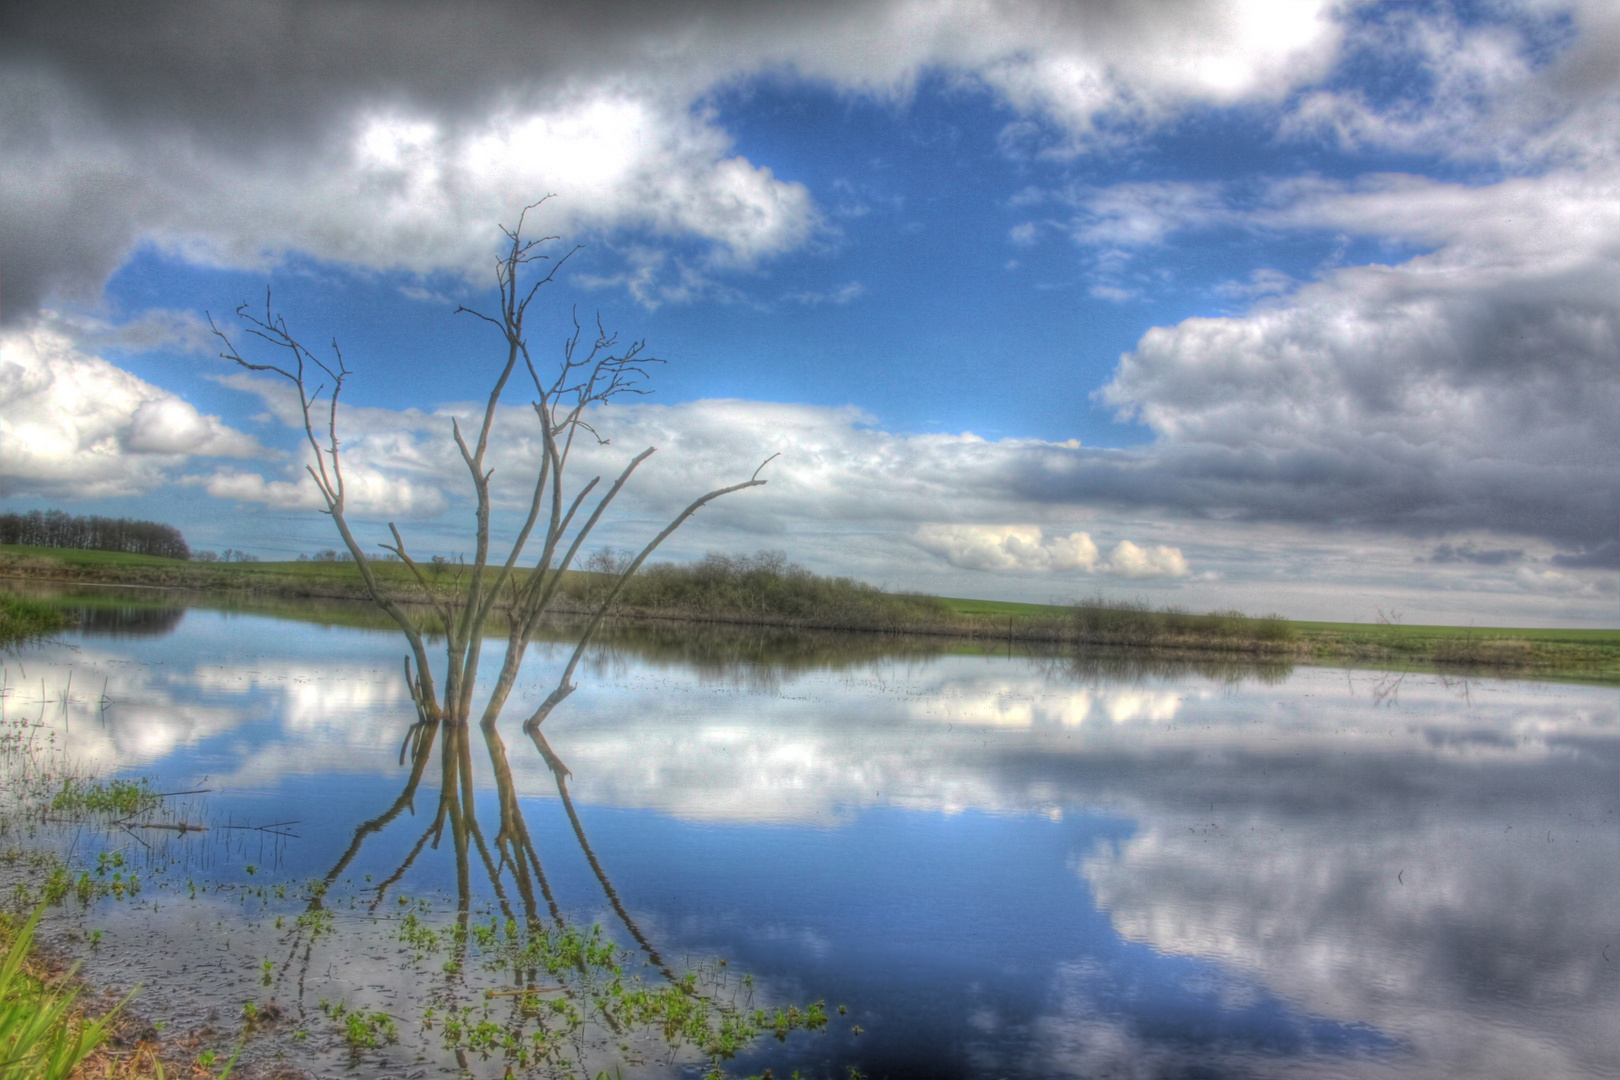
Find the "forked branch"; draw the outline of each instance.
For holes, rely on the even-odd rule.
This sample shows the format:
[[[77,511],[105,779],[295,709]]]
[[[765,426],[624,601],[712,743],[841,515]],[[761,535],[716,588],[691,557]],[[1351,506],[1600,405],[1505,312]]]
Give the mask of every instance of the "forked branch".
[[[411,556],[398,526],[388,523],[392,542],[378,545],[398,559],[445,627],[446,662],[442,703],[438,698],[422,630],[393,594],[350,528],[339,426],[339,399],[350,373],[334,340],[329,359],[306,348],[273,310],[268,290],[262,318],[243,305],[235,312],[247,332],[279,354],[268,363],[248,359],[211,319],[211,327],[224,346],[223,357],[252,372],[267,372],[288,380],[297,396],[304,436],[313,458],[307,469],[374,602],[392,617],[412,646],[405,676],[421,721],[468,720],[486,625],[501,603],[509,608],[508,647],[482,719],[493,725],[510,692],[530,640],[559,592],[565,573],[651,448],[633,457],[580,525],[575,521],[603,478],[595,476],[570,494],[564,479],[577,436],[608,444],[592,421],[590,410],[623,394],[643,394],[650,367],[663,361],[648,355],[641,339],[625,344],[597,318],[589,336],[575,311],[558,366],[547,378],[531,353],[525,322],[532,303],[578,248],[552,258],[546,247],[557,238],[524,239],[528,214],[547,200],[525,206],[515,227],[501,229],[506,242],[495,266],[499,314],[458,307],[499,331],[500,350],[493,381],[475,426],[451,418],[449,433],[470,479],[475,513],[473,556],[464,579],[458,570],[453,596]],[[539,426],[540,458],[525,519],[506,557],[491,561],[494,469],[488,460],[504,396],[520,361],[534,388],[533,414]],[[766,483],[758,477],[767,460],[746,481],[709,492],[695,500],[639,553],[595,610],[553,694],[528,722],[536,726],[573,688],[572,677],[584,650],[628,580],[661,543],[704,505],[727,494]],[[524,551],[538,531],[539,555],[524,566]]]

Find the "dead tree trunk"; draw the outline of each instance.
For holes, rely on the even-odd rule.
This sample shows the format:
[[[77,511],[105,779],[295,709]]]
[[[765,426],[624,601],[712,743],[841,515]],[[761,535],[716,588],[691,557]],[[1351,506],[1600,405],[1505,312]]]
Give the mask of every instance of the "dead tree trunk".
[[[507,652],[481,716],[482,725],[494,726],[511,692],[529,644],[558,594],[563,576],[639,465],[655,452],[650,447],[633,457],[576,528],[575,520],[602,481],[595,476],[570,494],[565,480],[576,438],[601,439],[589,423],[589,409],[621,395],[642,393],[649,365],[663,362],[645,354],[643,340],[624,346],[597,321],[594,340],[587,346],[577,318],[558,365],[546,376],[536,364],[526,336],[525,319],[540,288],[551,282],[573,251],[554,259],[541,249],[558,238],[523,239],[526,217],[540,202],[525,208],[514,228],[501,227],[505,240],[495,270],[500,299],[498,315],[457,308],[493,326],[501,336],[501,364],[471,443],[453,418],[450,434],[467,469],[475,505],[474,559],[452,590],[442,589],[410,554],[396,523],[388,522],[392,542],[378,544],[405,564],[446,631],[442,691],[435,679],[427,645],[424,617],[410,610],[401,595],[384,581],[349,521],[339,428],[339,397],[350,374],[335,340],[325,360],[300,343],[267,298],[262,319],[243,304],[236,313],[246,333],[269,345],[280,357],[261,363],[245,358],[222,329],[210,323],[225,349],[220,355],[251,371],[278,374],[296,387],[312,462],[306,466],[372,600],[397,623],[410,648],[404,672],[421,721],[465,723],[471,718],[485,626],[500,603],[509,617]],[[490,467],[485,465],[499,404],[515,374],[532,382],[542,453],[526,518],[506,557],[492,560]],[[588,622],[556,688],[524,726],[535,727],[573,690],[572,672],[625,583],[661,543],[701,507],[722,496],[767,483],[758,477],[764,463],[746,480],[699,496],[630,561]],[[525,564],[531,542],[538,542],[539,554]]]

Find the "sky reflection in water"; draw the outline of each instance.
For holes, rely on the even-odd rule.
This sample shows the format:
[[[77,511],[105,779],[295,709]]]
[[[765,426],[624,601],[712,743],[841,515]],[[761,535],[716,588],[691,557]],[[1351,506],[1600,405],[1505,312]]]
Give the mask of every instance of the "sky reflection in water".
[[[733,642],[697,665],[658,648],[604,647],[544,733],[573,775],[568,788],[594,854],[628,912],[665,958],[721,955],[786,997],[848,1004],[865,1035],[842,1023],[757,1059],[787,1070],[857,1062],[871,1075],[1620,1075],[1611,1017],[1620,1013],[1620,739],[1614,690],[1305,668],[1271,679],[1115,672],[1056,660],[943,654],[751,665]],[[277,874],[323,876],[363,822],[400,796],[400,741],[414,716],[399,668],[400,643],[390,634],[199,610],[99,621],[65,646],[39,646],[7,661],[7,714],[30,713],[73,687],[70,706],[43,709],[84,763],[155,775],[176,788],[209,779],[209,813],[258,822],[301,817],[300,840],[284,845]],[[511,723],[505,747],[535,846],[558,902],[586,920],[615,921],[543,760]],[[433,815],[439,772],[427,768],[414,810],[368,839],[347,873],[388,875]],[[548,692],[564,646],[538,646],[507,716],[521,717]],[[484,833],[494,837],[501,817],[487,751],[475,730],[471,757]],[[451,860],[421,856],[399,888],[455,890]],[[112,707],[93,704],[104,680]]]

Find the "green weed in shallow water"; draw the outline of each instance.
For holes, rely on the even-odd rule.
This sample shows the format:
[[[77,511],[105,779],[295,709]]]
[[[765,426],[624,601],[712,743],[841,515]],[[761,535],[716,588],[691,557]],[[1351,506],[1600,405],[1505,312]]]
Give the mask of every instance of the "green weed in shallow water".
[[[103,782],[70,777],[63,780],[59,789],[51,796],[49,807],[55,812],[68,815],[90,815],[103,814],[125,818],[150,810],[159,802],[150,780],[143,778],[136,780],[115,779]]]
[[[386,1043],[398,1042],[398,1033],[394,1021],[388,1014],[381,1012],[364,1013],[360,1011],[348,1012],[341,1003],[330,1012],[334,1020],[341,1022],[343,1038],[355,1052],[379,1048]]]

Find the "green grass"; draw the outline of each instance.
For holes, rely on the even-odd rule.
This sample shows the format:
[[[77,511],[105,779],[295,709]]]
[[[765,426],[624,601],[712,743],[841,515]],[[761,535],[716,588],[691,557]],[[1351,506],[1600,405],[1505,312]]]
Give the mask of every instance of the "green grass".
[[[108,1026],[119,1009],[91,1022],[74,1009],[77,993],[68,976],[50,982],[28,972],[26,965],[35,931],[45,908],[41,905],[20,929],[0,925],[0,938],[10,937],[9,947],[0,970],[0,1077],[39,1080],[66,1078],[106,1038]]]
[[[1067,616],[1072,609],[1068,606],[948,597],[939,597],[940,602],[955,614],[1009,617],[1052,617],[1061,618]]]
[[[1293,625],[1304,634],[1316,636],[1329,634],[1383,640],[1398,640],[1402,638],[1520,639],[1529,641],[1558,642],[1598,645],[1620,645],[1620,629],[1523,628],[1340,622],[1294,621]]]
[[[32,599],[0,594],[0,645],[11,644],[38,638],[71,625],[71,619],[55,606]]]
[[[94,550],[27,546],[23,545],[0,545],[0,551],[19,559],[46,559],[77,568],[113,567],[122,569],[135,568],[173,568],[210,565],[169,558]]]

